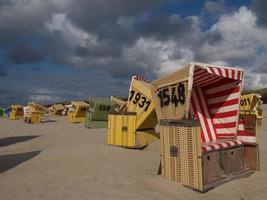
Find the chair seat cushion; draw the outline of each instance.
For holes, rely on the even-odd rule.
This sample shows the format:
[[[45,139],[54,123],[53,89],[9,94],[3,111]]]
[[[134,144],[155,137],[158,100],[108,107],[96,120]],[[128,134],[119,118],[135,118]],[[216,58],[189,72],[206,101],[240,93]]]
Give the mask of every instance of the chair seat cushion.
[[[234,139],[232,140],[219,140],[207,143],[203,143],[202,146],[202,152],[208,152],[213,151],[226,149],[242,145],[242,142],[240,140],[236,140]]]

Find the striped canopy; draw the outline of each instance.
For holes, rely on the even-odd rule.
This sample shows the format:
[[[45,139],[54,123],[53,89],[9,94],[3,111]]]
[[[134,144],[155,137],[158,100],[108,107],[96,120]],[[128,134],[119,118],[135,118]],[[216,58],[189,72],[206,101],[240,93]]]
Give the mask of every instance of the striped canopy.
[[[238,111],[244,73],[242,69],[235,68],[214,66],[206,64],[195,63],[194,71],[193,71],[191,103],[190,108],[190,115],[199,120],[201,124],[201,138],[203,144],[208,143],[222,139],[233,139],[236,137],[238,124]]]

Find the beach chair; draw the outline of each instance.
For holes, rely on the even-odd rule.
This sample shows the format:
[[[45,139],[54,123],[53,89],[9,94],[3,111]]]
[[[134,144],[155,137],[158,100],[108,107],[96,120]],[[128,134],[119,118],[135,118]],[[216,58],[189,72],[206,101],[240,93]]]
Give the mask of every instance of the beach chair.
[[[47,110],[45,106],[42,105],[35,102],[29,102],[27,107],[24,107],[24,122],[33,124],[40,123],[42,122],[42,118],[45,114]]]
[[[11,111],[9,115],[10,119],[13,120],[17,120],[23,118],[23,106],[21,105],[11,105],[10,108],[11,106]]]
[[[73,101],[71,102],[72,106],[68,112],[68,121],[72,123],[80,123],[85,121],[86,112],[89,107],[89,104],[86,103],[82,101]]]
[[[86,127],[89,128],[107,128],[108,126],[108,116],[109,112],[114,111],[115,104],[109,99],[104,98],[92,97],[90,98],[89,99],[89,107],[86,113],[85,124]]]
[[[154,104],[152,101],[151,90],[151,86],[148,81],[141,77],[134,76],[131,81],[128,99],[126,109],[128,111],[120,112],[110,112],[108,120],[108,144],[118,146],[129,148],[138,148],[140,149],[145,147],[149,144],[157,139],[155,128],[158,122],[156,116]]]
[[[118,97],[112,96],[111,95],[111,100],[115,105],[114,111],[119,112],[126,112],[127,110],[127,101],[124,100]]]
[[[218,185],[233,179],[249,175],[255,170],[259,170],[258,144],[254,142],[249,144],[245,143],[237,137],[239,122],[239,106],[244,74],[243,69],[216,66],[207,64],[197,63],[191,63],[186,65],[176,72],[153,82],[152,83],[152,97],[160,124],[161,158],[161,174],[171,180],[177,181],[188,187],[201,192],[205,192],[213,188]]]
[[[250,115],[256,115],[257,120],[258,119],[262,119],[262,111],[261,106],[263,102],[261,100],[261,95],[256,93],[252,93],[248,94],[245,94],[241,96],[240,105],[240,114],[243,115],[247,114]]]
[[[56,104],[52,105],[49,109],[49,112],[53,115],[60,115],[61,116],[64,110],[64,106],[61,104]]]

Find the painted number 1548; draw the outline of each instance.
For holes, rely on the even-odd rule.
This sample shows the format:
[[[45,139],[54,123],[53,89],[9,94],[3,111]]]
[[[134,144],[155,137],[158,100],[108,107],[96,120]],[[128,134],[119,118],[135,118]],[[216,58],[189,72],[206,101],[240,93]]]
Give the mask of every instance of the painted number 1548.
[[[177,107],[179,103],[183,105],[185,102],[185,87],[183,83],[179,83],[178,86],[175,86],[171,87],[171,91],[169,91],[169,88],[165,88],[160,90],[158,94],[158,96],[160,99],[160,103],[161,107],[163,107],[167,106],[171,103],[174,104],[175,107]]]

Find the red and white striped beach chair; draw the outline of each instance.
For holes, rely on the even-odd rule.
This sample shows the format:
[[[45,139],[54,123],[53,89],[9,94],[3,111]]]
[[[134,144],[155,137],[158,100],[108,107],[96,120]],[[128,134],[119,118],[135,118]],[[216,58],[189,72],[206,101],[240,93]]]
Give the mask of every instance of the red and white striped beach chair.
[[[155,104],[157,116],[160,121],[161,147],[161,154],[162,172],[164,176],[200,191],[206,191],[220,183],[239,176],[251,174],[251,170],[258,169],[258,144],[249,145],[237,136],[238,132],[239,106],[244,74],[243,70],[238,68],[222,67],[207,64],[197,63],[191,63],[176,72],[159,80],[152,82],[152,90],[153,100]]]

